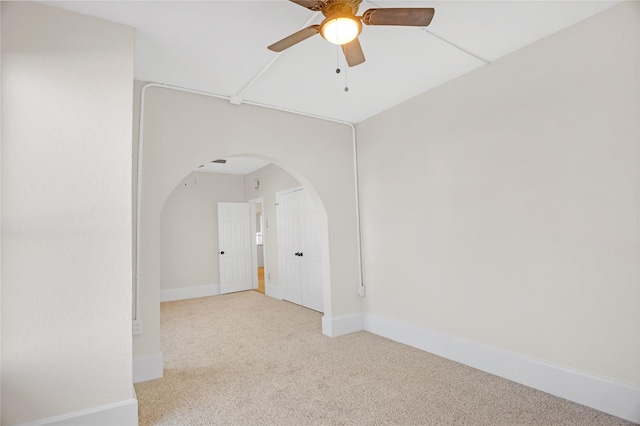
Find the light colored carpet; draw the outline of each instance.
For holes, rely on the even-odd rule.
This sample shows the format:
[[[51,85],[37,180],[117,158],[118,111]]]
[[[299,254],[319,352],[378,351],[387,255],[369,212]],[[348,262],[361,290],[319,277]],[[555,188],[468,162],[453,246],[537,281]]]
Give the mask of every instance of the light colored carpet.
[[[321,314],[251,291],[161,304],[162,347],[165,363],[164,378],[136,385],[140,425],[626,425],[631,423],[603,413],[523,386],[366,332],[360,332],[332,339],[321,334]]]

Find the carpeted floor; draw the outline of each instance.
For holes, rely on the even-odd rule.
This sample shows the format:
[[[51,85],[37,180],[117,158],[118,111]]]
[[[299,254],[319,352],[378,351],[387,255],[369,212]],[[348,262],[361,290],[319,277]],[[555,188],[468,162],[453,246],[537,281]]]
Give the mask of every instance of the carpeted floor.
[[[136,385],[140,425],[630,425],[626,421],[383,338],[366,332],[360,332],[332,339],[321,334],[321,314],[250,291],[240,293],[165,303],[161,305],[162,343],[165,365],[164,378]]]

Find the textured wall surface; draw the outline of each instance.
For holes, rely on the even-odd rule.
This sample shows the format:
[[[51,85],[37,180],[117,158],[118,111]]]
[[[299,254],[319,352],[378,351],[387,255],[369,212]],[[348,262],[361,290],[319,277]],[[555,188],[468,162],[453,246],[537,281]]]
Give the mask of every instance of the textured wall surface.
[[[366,310],[371,314],[458,336],[535,358],[635,385],[640,384],[639,191],[639,2],[626,2],[375,117],[359,125],[363,243],[367,289]]]
[[[2,424],[11,424],[35,420],[132,399],[131,280],[131,147],[134,29],[29,2],[2,2],[2,346]]]

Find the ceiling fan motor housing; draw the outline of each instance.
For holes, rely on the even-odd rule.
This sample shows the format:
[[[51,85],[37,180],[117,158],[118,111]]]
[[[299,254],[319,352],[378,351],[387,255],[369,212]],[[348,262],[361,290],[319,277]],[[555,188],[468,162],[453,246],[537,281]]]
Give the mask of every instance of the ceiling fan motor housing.
[[[326,0],[322,5],[322,12],[325,17],[330,18],[346,15],[354,16],[358,11],[359,6],[362,0]]]

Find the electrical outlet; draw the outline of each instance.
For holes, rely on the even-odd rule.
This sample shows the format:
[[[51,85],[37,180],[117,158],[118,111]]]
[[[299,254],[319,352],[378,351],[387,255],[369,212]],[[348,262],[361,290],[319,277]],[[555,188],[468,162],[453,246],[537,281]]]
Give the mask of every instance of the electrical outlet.
[[[132,324],[132,329],[133,335],[138,335],[143,333],[143,320],[141,319],[137,320],[134,320]]]
[[[365,295],[365,287],[362,285],[361,284],[358,288],[358,292],[360,296],[364,297]]]

